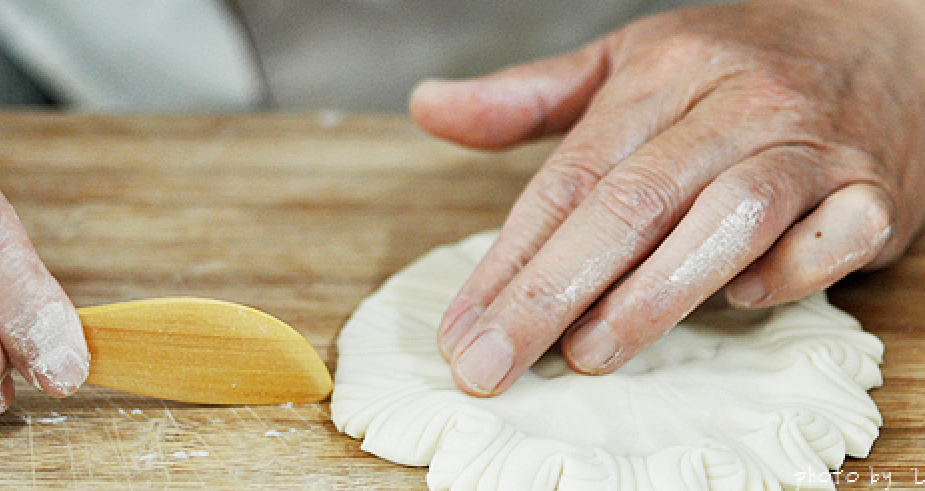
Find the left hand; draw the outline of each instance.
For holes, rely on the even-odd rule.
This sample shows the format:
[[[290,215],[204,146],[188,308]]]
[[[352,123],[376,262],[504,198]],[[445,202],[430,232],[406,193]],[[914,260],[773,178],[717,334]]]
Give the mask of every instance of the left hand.
[[[569,132],[515,204],[497,240],[447,310],[438,337],[461,390],[488,397],[504,391],[561,337],[564,356],[577,371],[594,374],[611,372],[655,340],[706,298],[727,284],[727,297],[739,307],[763,307],[797,299],[824,288],[856,269],[880,267],[898,258],[922,226],[925,215],[925,4],[915,0],[756,1],[667,12],[632,24],[574,54],[463,82],[424,82],[411,97],[411,113],[423,127],[434,134],[474,148],[502,148],[545,135]]]

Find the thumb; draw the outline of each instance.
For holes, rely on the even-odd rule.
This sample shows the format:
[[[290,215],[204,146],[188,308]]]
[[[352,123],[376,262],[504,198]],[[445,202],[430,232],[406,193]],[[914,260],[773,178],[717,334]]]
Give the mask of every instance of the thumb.
[[[89,371],[89,359],[78,314],[62,289],[43,264],[33,248],[13,209],[5,198],[0,194],[0,318],[0,344],[7,358],[0,360],[0,370],[5,371],[11,364],[33,385],[51,396],[65,396],[74,392],[87,378]],[[7,381],[1,381],[0,389],[1,402],[8,404],[12,388]]]
[[[603,44],[599,42],[590,45],[580,51],[563,56],[509,68],[488,76],[459,81],[425,80],[414,89],[410,97],[410,113],[417,123],[431,134],[466,146],[488,149],[500,149],[535,138],[563,132],[571,126],[583,112],[605,79],[608,65]]]

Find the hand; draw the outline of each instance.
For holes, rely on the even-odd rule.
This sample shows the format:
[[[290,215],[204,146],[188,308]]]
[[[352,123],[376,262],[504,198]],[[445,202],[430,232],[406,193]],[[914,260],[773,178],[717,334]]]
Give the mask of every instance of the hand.
[[[85,381],[89,372],[89,357],[80,322],[76,310],[58,283],[50,274],[35,252],[11,205],[0,194],[0,347],[0,381],[0,413],[9,408],[14,396],[13,380],[10,375],[11,368],[16,368],[33,386],[52,396],[59,397],[70,395]]]
[[[725,286],[727,298],[738,307],[762,307],[794,300],[826,287],[854,270],[880,267],[899,257],[922,225],[925,206],[925,3],[913,0],[832,0],[824,2],[777,0],[679,10],[638,21],[576,53],[465,82],[423,82],[411,96],[411,110],[418,123],[433,134],[469,146],[490,149],[502,148],[549,134],[568,132],[514,205],[498,239],[450,305],[439,328],[439,343],[461,390],[485,397],[503,392],[560,337],[563,354],[575,370],[592,375],[611,372],[661,336],[711,294]]]

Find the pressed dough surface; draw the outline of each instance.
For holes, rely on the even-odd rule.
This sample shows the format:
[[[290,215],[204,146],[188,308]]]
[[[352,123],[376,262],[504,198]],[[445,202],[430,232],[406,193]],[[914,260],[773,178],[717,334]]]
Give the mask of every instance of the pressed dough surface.
[[[851,317],[828,304],[823,293],[784,307],[755,312],[737,311],[713,299],[613,375],[590,377],[573,373],[558,353],[550,352],[502,396],[488,399],[471,398],[458,391],[436,344],[436,329],[443,311],[496,235],[486,232],[450,246],[438,248],[393,277],[363,303],[341,331],[332,414],[337,429],[364,440],[363,449],[401,464],[430,466],[427,481],[431,489],[475,490],[560,489],[773,489],[780,484],[807,489],[831,489],[831,482],[800,482],[806,472],[824,473],[841,465],[846,455],[866,457],[883,421],[867,390],[882,383],[879,367],[884,346]]]

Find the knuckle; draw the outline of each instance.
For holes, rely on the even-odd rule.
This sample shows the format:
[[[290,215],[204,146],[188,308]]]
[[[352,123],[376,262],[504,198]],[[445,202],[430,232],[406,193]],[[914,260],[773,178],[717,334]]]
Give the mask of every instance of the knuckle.
[[[610,218],[620,221],[628,228],[642,235],[650,234],[667,226],[669,221],[674,217],[682,199],[679,187],[673,178],[662,172],[650,167],[639,167],[628,172],[622,172],[601,182],[599,186],[598,199],[601,206]]]
[[[561,221],[565,219],[574,209],[579,206],[600,180],[608,165],[603,157],[591,150],[561,152],[551,157],[540,176],[538,183],[537,195],[540,206],[544,208],[546,212]]]
[[[736,172],[721,176],[711,190],[718,202],[736,204],[747,201],[759,203],[762,208],[774,207],[781,211],[790,208],[799,207],[802,200],[806,193],[804,186],[812,186],[805,177],[801,178],[785,166],[762,165],[744,172]]]
[[[826,155],[824,171],[826,180],[842,186],[858,183],[866,182],[885,189],[902,189],[903,174],[891,172],[891,167],[885,164],[886,157],[883,153],[871,152],[854,145],[840,144],[831,147]],[[873,195],[870,200],[878,200]]]

